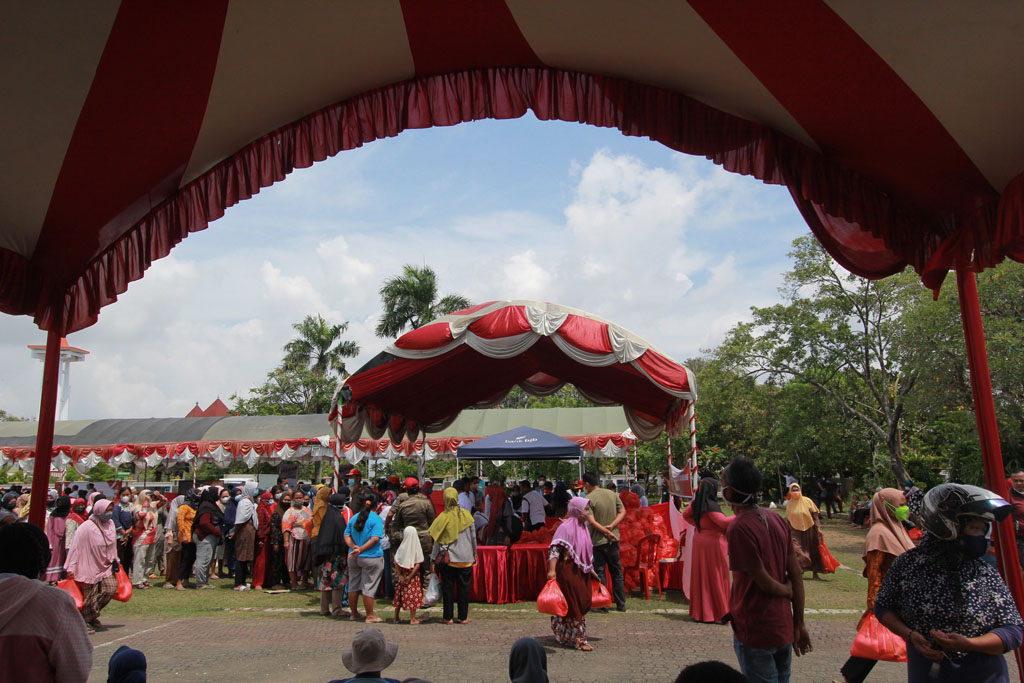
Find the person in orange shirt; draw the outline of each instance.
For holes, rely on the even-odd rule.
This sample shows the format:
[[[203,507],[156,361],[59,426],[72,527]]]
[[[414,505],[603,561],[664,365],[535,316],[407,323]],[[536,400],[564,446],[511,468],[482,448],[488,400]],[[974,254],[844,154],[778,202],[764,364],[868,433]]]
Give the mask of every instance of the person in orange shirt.
[[[178,540],[181,546],[178,583],[174,586],[176,590],[183,591],[188,584],[196,558],[196,545],[193,541],[193,526],[195,519],[195,513],[200,501],[200,491],[192,488],[185,496],[185,501],[178,507],[177,520]]]

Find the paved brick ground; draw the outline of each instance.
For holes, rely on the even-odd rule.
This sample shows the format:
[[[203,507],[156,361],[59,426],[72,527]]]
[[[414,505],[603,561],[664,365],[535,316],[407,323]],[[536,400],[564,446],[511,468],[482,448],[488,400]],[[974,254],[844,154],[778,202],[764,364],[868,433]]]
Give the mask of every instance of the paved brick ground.
[[[438,624],[439,610],[430,610],[431,621],[419,626],[380,624],[387,637],[400,645],[398,658],[386,675],[400,679],[415,675],[434,681],[507,681],[508,648],[520,636],[536,637],[547,649],[551,681],[565,683],[599,681],[672,681],[684,665],[709,659],[719,659],[736,666],[729,627],[697,624],[683,614],[591,614],[587,620],[595,652],[585,653],[564,650],[555,644],[546,617],[538,614],[476,610],[476,620],[467,626]],[[223,615],[156,619],[141,617],[110,618],[107,631],[92,636],[95,647],[92,683],[105,681],[108,656],[123,643],[147,653],[150,681],[257,680],[320,683],[346,676],[340,653],[363,624],[320,617],[312,613],[280,614],[261,612],[227,612]],[[815,652],[794,661],[794,683],[832,681],[848,654],[856,616],[808,620]],[[906,681],[905,666],[880,662],[870,679],[875,683]]]

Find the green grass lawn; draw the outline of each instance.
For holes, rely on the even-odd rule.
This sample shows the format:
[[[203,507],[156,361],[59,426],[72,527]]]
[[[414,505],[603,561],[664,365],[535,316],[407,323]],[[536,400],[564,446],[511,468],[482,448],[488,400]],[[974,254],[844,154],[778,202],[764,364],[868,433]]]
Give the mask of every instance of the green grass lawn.
[[[189,590],[180,592],[162,588],[162,580],[154,580],[154,589],[136,590],[129,603],[111,602],[103,614],[116,619],[117,615],[134,616],[174,616],[223,613],[244,610],[259,612],[281,610],[283,614],[317,614],[319,607],[319,592],[311,591],[270,594],[257,591],[238,592],[231,590],[233,580],[215,580],[218,590],[197,591]],[[861,555],[866,530],[852,528],[844,519],[823,520],[823,532],[830,551],[849,570],[841,568],[834,574],[826,574],[821,582],[810,580],[810,573],[805,574],[806,606],[812,609],[864,610],[867,583],[860,573],[863,566]],[[689,604],[679,591],[665,591],[660,599],[655,593],[648,602],[638,592],[629,596],[627,607],[631,612],[649,612],[659,610],[686,610]],[[534,613],[536,608],[533,602],[500,605],[474,605],[473,610],[478,616],[490,618],[509,618],[521,613]],[[377,610],[380,615],[389,616],[390,601],[379,600]]]

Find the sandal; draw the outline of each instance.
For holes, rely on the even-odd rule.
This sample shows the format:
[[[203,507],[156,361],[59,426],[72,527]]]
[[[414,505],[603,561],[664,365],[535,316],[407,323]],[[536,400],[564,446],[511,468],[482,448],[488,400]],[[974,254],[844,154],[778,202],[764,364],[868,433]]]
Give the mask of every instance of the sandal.
[[[588,644],[585,644],[578,648],[581,651],[588,652],[593,651],[593,647]]]
[[[365,623],[381,623],[385,620],[375,615],[371,616],[367,616],[365,619]]]

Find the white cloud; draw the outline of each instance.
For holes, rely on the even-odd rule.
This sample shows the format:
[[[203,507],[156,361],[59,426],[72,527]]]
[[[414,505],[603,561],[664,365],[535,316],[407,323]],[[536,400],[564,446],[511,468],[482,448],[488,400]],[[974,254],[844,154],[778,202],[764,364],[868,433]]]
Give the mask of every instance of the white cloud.
[[[259,384],[280,358],[294,322],[317,312],[333,323],[349,321],[347,338],[361,344],[360,356],[347,362],[353,370],[381,351],[388,342],[375,337],[381,282],[407,263],[431,265],[437,273],[442,294],[462,293],[474,301],[519,298],[553,301],[586,310],[629,328],[680,361],[718,342],[730,326],[749,317],[749,306],[776,302],[789,240],[806,231],[784,191],[721,171],[705,161],[667,152],[655,145],[594,129],[585,132],[602,143],[569,150],[544,167],[526,145],[520,153],[525,193],[508,192],[508,185],[480,192],[478,175],[452,148],[453,131],[444,131],[449,162],[413,157],[417,145],[371,145],[378,153],[350,158],[351,153],[299,173],[235,208],[205,232],[192,236],[129,288],[117,303],[104,309],[97,325],[72,335],[71,342],[93,352],[85,363],[72,366],[72,417],[183,416],[197,401],[202,405]],[[0,317],[0,408],[34,418],[37,412],[42,363],[29,360],[25,345],[46,340],[27,318]],[[428,169],[416,183],[397,186],[392,173],[413,163]]]

